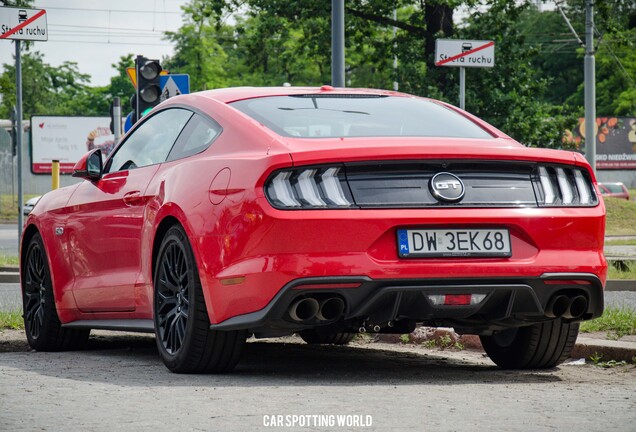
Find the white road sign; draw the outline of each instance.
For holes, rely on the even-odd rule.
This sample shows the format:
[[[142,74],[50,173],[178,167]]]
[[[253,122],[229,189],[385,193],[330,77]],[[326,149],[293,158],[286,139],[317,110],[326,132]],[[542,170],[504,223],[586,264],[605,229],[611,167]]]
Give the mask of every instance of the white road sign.
[[[36,174],[51,174],[52,160],[60,160],[60,172],[64,174],[71,173],[75,164],[86,152],[96,148],[101,148],[105,158],[112,150],[115,144],[113,135],[109,128],[110,117],[95,117],[31,116],[32,167],[32,172]]]
[[[494,41],[472,40],[460,40],[436,39],[435,66],[472,67],[493,67],[495,63],[495,52]]]
[[[0,39],[24,40],[37,41],[48,41],[47,17],[45,10],[36,9],[18,8],[0,7]]]

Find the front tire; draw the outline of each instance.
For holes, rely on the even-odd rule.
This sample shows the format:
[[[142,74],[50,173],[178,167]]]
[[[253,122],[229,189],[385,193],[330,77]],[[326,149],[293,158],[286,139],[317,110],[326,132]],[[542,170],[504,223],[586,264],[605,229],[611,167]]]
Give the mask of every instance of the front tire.
[[[494,363],[505,369],[544,369],[553,368],[567,359],[576,341],[579,329],[579,323],[566,323],[559,319],[550,321],[519,328],[507,329],[491,336],[480,336],[481,342],[487,354]]]
[[[154,316],[156,340],[160,356],[168,369],[176,373],[220,373],[232,370],[239,360],[241,352],[246,340],[246,331],[213,331],[209,329],[210,324],[196,264],[188,239],[182,227],[175,225],[168,230],[161,244],[156,265],[154,281]]]
[[[22,276],[23,314],[26,335],[29,345],[37,351],[59,351],[72,350],[81,348],[89,337],[90,330],[84,330],[63,328],[57,314],[50,271],[45,248],[40,234],[36,233],[29,242],[22,266]]]

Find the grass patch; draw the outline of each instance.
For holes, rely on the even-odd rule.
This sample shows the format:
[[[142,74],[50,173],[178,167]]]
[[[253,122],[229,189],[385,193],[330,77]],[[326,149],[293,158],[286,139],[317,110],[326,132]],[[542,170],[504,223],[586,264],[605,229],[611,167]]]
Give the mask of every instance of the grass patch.
[[[632,246],[636,245],[636,239],[610,239],[605,242],[606,247],[607,246]]]
[[[4,311],[0,312],[0,329],[14,329],[18,330],[24,328],[24,322],[22,316],[22,311],[12,311],[6,312]]]
[[[19,263],[19,259],[17,256],[1,255],[0,256],[0,267],[18,267]]]
[[[636,225],[634,221],[636,218],[636,201],[630,201],[610,197],[604,199],[607,211],[606,228],[606,235],[636,235]]]
[[[613,260],[609,261],[608,272],[608,279],[625,279],[629,280],[636,279],[636,261],[620,260]]]
[[[0,223],[17,223],[18,217],[18,197],[16,192],[16,195],[8,194],[0,194]],[[25,203],[29,199],[42,194],[25,194],[23,199]]]
[[[626,308],[619,308],[607,307],[602,316],[596,319],[589,321],[582,322],[580,329],[582,333],[607,331],[609,339],[617,339],[626,335],[632,335],[636,334],[636,311]]]

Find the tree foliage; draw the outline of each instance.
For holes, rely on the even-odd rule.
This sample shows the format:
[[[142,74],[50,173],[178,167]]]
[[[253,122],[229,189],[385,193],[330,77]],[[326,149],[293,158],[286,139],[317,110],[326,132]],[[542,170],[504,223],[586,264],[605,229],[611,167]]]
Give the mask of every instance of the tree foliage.
[[[537,11],[534,1],[481,0],[346,0],[346,84],[350,87],[392,88],[394,82],[399,82],[399,90],[458,104],[458,69],[451,67],[435,67],[434,62],[435,40],[439,38],[494,40],[496,44],[496,62],[493,68],[467,69],[466,108],[527,145],[560,147],[563,131],[572,127],[576,118],[583,114],[583,51],[557,10]],[[178,31],[165,33],[175,47],[174,55],[163,60],[163,65],[173,73],[188,73],[193,91],[232,86],[266,86],[287,83],[298,86],[328,84],[331,80],[331,3],[311,0],[191,0],[183,9],[183,25]],[[636,8],[633,0],[596,0],[595,5],[597,30],[597,112],[601,115],[636,115]],[[116,67],[117,73],[106,87],[89,87],[87,76],[80,74],[76,64],[68,62],[58,67],[47,66],[40,53],[25,53],[25,112],[43,114],[106,114],[112,97],[121,96],[124,107],[133,90],[124,70],[134,64],[132,55],[122,57]],[[6,116],[15,98],[13,65],[5,65],[0,81],[3,97],[0,116]],[[584,0],[565,0],[559,3],[582,39],[584,34]],[[458,20],[459,11],[464,10],[463,21]],[[394,57],[399,68],[393,69]]]

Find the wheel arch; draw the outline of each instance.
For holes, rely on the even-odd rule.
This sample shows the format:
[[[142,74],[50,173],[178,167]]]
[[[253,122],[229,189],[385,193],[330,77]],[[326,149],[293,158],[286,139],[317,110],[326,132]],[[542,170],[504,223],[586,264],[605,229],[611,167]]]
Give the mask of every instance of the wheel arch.
[[[29,224],[25,229],[22,236],[20,248],[20,271],[22,271],[22,267],[24,263],[29,243],[35,234],[39,233],[39,229],[33,224]]]
[[[154,275],[160,247],[163,240],[167,232],[172,226],[177,225],[183,226],[179,220],[175,217],[170,214],[162,219],[157,227],[153,241],[151,260],[151,269],[152,279],[154,282]]]

